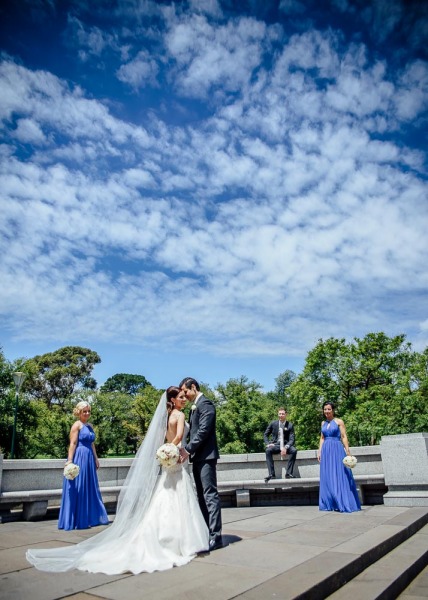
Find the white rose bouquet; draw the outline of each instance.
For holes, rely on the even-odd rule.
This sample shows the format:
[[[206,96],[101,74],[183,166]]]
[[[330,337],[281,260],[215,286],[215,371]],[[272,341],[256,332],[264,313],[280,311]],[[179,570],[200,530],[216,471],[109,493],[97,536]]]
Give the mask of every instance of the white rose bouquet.
[[[356,457],[352,456],[345,456],[343,460],[343,464],[347,467],[352,469],[356,466],[357,462],[358,462]]]
[[[77,465],[73,463],[68,463],[65,467],[63,473],[65,478],[69,480],[73,480],[78,476],[80,471],[80,467]]]
[[[166,443],[159,447],[156,453],[156,457],[158,461],[163,468],[168,468],[173,466],[177,464],[179,460],[179,450],[177,446],[171,443]]]

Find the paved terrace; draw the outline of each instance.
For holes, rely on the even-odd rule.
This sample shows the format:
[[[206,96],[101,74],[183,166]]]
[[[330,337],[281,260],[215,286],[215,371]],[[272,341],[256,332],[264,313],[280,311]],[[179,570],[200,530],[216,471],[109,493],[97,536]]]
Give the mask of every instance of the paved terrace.
[[[188,565],[162,572],[111,576],[74,571],[60,574],[51,574],[37,571],[25,561],[25,550],[30,547],[53,547],[76,543],[96,533],[100,528],[70,532],[58,531],[56,519],[33,522],[18,521],[0,524],[0,600],[51,600],[65,598],[72,600],[135,600],[139,599],[174,600],[236,599],[240,600],[295,599],[319,600],[332,594],[333,599],[369,600],[375,598],[416,600],[428,597],[428,536],[428,507],[389,507],[378,505],[364,507],[360,513],[346,514],[320,512],[316,506],[278,506],[223,509],[224,537],[227,546],[209,554],[200,555]],[[419,572],[419,576],[405,589]]]

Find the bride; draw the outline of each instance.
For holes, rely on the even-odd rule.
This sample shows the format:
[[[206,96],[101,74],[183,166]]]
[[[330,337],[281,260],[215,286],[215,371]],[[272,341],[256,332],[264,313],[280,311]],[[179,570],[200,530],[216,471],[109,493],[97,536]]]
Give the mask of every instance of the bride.
[[[180,447],[187,434],[188,426],[181,411],[185,405],[186,399],[178,387],[170,386],[161,398],[145,438],[133,461],[119,497],[115,520],[109,528],[77,545],[52,549],[28,549],[26,559],[39,570],[57,572],[67,571],[73,568],[96,573],[100,572],[112,575],[127,572],[137,573],[168,569],[188,563],[199,552],[207,550],[209,541],[209,532],[199,507],[188,471],[181,463],[162,471],[159,477],[159,466],[155,458],[157,449],[165,440]]]

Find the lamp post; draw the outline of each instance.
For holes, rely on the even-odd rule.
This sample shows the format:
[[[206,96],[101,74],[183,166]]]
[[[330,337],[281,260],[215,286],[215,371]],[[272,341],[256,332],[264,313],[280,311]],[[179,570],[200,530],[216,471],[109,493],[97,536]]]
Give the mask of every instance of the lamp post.
[[[12,438],[11,449],[11,459],[15,458],[14,457],[14,453],[16,432],[17,414],[19,397],[19,393],[22,385],[26,377],[26,374],[22,372],[14,372],[13,375],[16,391],[15,398],[14,417]]]

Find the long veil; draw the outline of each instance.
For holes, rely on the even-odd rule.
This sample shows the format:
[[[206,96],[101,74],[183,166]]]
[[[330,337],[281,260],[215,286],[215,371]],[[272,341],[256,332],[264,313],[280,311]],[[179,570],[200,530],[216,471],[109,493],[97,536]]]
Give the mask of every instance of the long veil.
[[[158,447],[164,442],[167,422],[167,413],[166,392],[160,400],[146,435],[133,461],[119,496],[115,520],[109,527],[98,534],[73,546],[50,549],[28,549],[26,556],[27,560],[39,570],[57,572],[67,571],[74,568],[92,572],[103,572],[114,573],[115,553],[119,547],[123,549],[131,536],[130,535],[141,521],[147,509],[155,487],[159,471],[159,466],[155,458]]]

